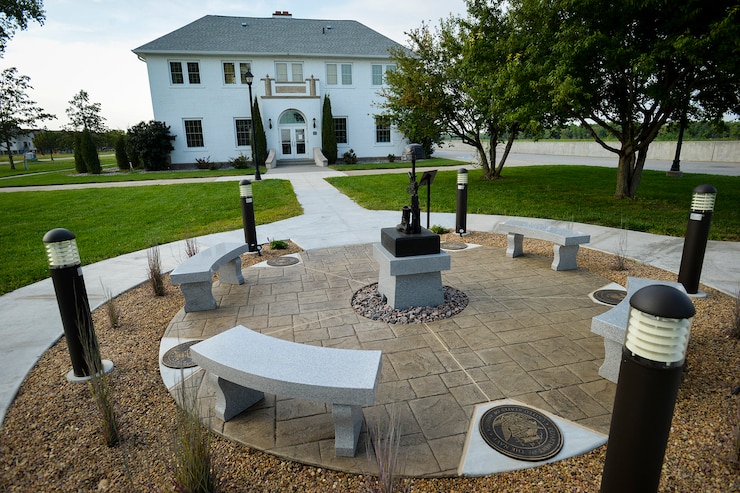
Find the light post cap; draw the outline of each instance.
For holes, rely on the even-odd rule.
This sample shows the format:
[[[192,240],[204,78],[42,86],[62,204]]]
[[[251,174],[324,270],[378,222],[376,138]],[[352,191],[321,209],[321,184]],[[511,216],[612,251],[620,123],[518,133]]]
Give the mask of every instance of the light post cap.
[[[694,194],[695,193],[710,194],[715,194],[717,193],[717,189],[713,186],[709,184],[701,184],[703,185],[699,185],[693,189]]]
[[[56,243],[66,241],[74,240],[76,237],[74,233],[64,228],[56,228],[49,231],[44,235],[43,240],[44,243]]]
[[[689,297],[678,289],[670,286],[658,284],[654,284],[642,288],[634,293],[630,299],[630,305],[634,308],[640,311],[657,317],[677,319],[687,319],[692,318],[695,314],[695,308]]]

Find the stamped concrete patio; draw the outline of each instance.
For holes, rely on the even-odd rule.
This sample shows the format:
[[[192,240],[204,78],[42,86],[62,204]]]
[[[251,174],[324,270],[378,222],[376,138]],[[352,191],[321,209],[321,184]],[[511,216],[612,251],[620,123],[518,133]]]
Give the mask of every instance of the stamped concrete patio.
[[[172,321],[162,341],[160,353],[188,340],[207,338],[239,324],[272,336],[307,344],[358,349],[383,350],[383,367],[375,406],[364,408],[367,429],[373,430],[397,419],[402,436],[400,452],[406,476],[452,476],[462,473],[461,465],[470,449],[466,445],[476,405],[510,398],[567,420],[604,441],[608,428],[616,386],[596,374],[604,356],[603,340],[590,332],[591,318],[608,308],[593,302],[588,295],[608,283],[605,279],[584,270],[554,272],[549,260],[532,255],[512,259],[505,256],[503,249],[478,246],[452,252],[452,270],[443,273],[443,284],[462,290],[469,298],[469,306],[455,317],[432,323],[396,325],[369,320],[357,314],[349,304],[354,291],[378,280],[378,267],[369,244],[309,250],[296,255],[301,263],[286,267],[270,267],[262,263],[244,270],[245,285],[213,285],[220,307],[216,310],[191,313],[180,311]],[[335,457],[331,405],[265,395],[266,399],[227,423],[211,418],[213,430],[251,447],[308,464],[360,473],[376,471],[366,429],[362,432],[356,458]],[[172,391],[184,376],[188,386],[199,386],[205,413],[212,416],[209,384],[198,367],[184,372],[162,367],[163,379]]]

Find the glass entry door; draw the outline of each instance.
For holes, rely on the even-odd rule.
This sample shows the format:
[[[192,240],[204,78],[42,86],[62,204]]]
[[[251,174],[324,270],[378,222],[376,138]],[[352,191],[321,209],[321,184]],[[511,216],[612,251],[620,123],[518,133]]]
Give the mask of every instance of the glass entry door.
[[[281,150],[282,158],[287,159],[294,159],[305,158],[307,153],[307,148],[305,136],[306,130],[305,128],[288,128],[280,128],[281,144]]]

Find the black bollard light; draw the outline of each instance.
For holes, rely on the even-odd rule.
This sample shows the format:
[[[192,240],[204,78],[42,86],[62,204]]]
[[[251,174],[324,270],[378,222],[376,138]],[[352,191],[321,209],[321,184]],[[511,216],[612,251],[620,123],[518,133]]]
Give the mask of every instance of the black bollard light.
[[[690,296],[701,296],[705,293],[699,293],[698,289],[711,222],[717,191],[716,187],[706,184],[695,187],[693,193],[690,214],[687,227],[678,278],[678,282],[682,284]]]
[[[456,232],[461,235],[466,234],[466,220],[467,210],[468,188],[468,171],[464,168],[458,169],[457,182],[457,193],[456,216]]]
[[[657,492],[678,390],[684,367],[692,319],[695,309],[689,297],[674,287],[656,284],[644,287],[633,294],[630,300],[630,310],[614,403],[600,493]]]
[[[66,340],[73,368],[67,375],[68,381],[83,381],[101,370],[107,373],[114,367],[111,361],[100,361],[98,344],[94,329],[75,236],[70,230],[58,228],[49,231],[43,236],[49,262],[50,274],[54,287],[63,325]]]
[[[258,252],[259,250],[257,242],[256,227],[254,212],[254,208],[252,192],[252,186],[250,181],[246,179],[239,181],[240,198],[241,202],[243,225],[245,241],[249,248],[248,252]]]

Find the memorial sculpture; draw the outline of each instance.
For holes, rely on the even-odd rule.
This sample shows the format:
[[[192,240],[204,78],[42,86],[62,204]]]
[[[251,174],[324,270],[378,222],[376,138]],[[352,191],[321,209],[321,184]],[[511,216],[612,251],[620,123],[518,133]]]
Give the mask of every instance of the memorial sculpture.
[[[437,306],[444,303],[444,289],[441,282],[441,271],[450,269],[451,262],[449,254],[440,250],[440,236],[421,226],[418,192],[419,185],[416,181],[415,158],[412,157],[412,170],[409,174],[408,192],[411,196],[411,204],[403,207],[401,222],[395,227],[381,228],[381,243],[374,245],[374,256],[379,264],[379,271],[378,293],[387,299],[388,304],[397,309],[404,309],[421,306]]]

